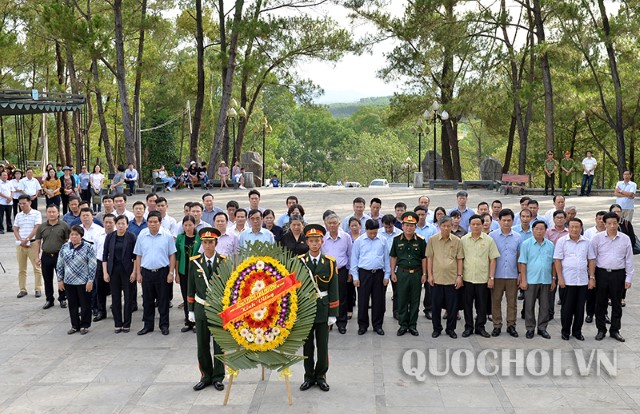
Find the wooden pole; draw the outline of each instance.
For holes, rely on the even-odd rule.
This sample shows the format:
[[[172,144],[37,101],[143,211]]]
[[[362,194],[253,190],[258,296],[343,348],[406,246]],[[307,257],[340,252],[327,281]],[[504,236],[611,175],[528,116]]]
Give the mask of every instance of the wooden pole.
[[[264,377],[265,371],[264,366],[262,366],[261,375],[261,380],[264,381]]]
[[[226,392],[223,404],[224,405],[226,406],[228,402],[230,393],[235,375],[231,374],[229,376],[229,383]]]
[[[285,381],[288,398],[288,405],[291,406],[293,402],[292,400],[291,387],[289,377],[287,374],[285,377]]]

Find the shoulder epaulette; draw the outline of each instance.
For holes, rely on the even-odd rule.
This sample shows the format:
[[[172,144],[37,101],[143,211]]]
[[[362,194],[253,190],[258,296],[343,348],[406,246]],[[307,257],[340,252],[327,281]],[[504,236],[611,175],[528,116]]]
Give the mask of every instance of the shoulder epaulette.
[[[226,260],[227,256],[226,255],[218,254],[217,255],[219,258],[219,260]]]
[[[403,235],[404,233],[401,232],[396,235],[392,237],[394,238],[397,238]]]
[[[325,255],[326,258],[333,261],[337,261],[336,260],[333,256],[327,255]]]
[[[415,233],[415,237],[416,235],[418,239],[423,239],[423,240],[425,239],[424,236],[421,235],[417,233]]]
[[[199,259],[201,256],[201,254],[198,255],[190,257],[190,260],[193,260],[191,261]]]
[[[298,258],[303,259],[305,258],[306,254],[307,253],[299,255],[298,254]]]

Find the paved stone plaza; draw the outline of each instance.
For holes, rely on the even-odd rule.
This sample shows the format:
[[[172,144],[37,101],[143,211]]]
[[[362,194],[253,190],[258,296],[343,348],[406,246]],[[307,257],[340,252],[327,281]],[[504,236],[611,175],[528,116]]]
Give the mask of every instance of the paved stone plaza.
[[[315,387],[303,393],[297,390],[304,374],[301,364],[293,368],[292,384],[294,404],[289,408],[283,379],[275,372],[266,371],[263,383],[258,370],[242,372],[234,383],[228,406],[222,407],[224,394],[211,387],[197,393],[190,388],[198,381],[195,334],[180,332],[184,314],[177,308],[180,296],[179,286],[175,285],[174,307],[171,311],[171,335],[162,337],[159,330],[141,337],[134,333],[142,327],[141,310],[135,313],[131,333],[114,335],[112,317],[93,324],[88,335],[66,335],[69,325],[68,310],[57,307],[42,311],[44,297],[35,299],[31,269],[28,278],[29,295],[19,300],[13,235],[0,236],[0,258],[7,272],[0,274],[0,412],[13,413],[188,413],[258,413],[422,413],[451,412],[489,413],[508,412],[527,413],[578,412],[591,413],[640,412],[640,302],[637,285],[629,293],[622,321],[622,335],[628,340],[621,344],[608,337],[601,342],[595,342],[595,324],[585,324],[583,331],[587,341],[562,341],[560,337],[559,309],[549,325],[550,341],[537,336],[531,340],[525,339],[523,321],[518,320],[519,338],[512,338],[504,332],[500,337],[485,339],[476,335],[454,340],[444,335],[435,340],[431,338],[431,323],[420,313],[418,337],[395,335],[397,325],[389,310],[385,316],[386,336],[379,336],[370,330],[363,336],[358,336],[355,314],[344,336],[333,330],[330,335],[330,367],[327,379],[332,389],[328,394]],[[487,347],[499,351],[521,349],[525,354],[534,349],[555,350],[562,360],[561,376],[550,372],[538,377],[528,374],[516,376],[518,362],[504,373],[486,376],[476,373],[463,377],[451,373],[437,377],[426,373],[426,380],[418,381],[403,372],[402,359],[405,351],[437,349],[443,357],[445,350],[468,350],[476,354]],[[295,194],[307,211],[306,220],[319,223],[324,209],[331,208],[342,216],[351,211],[351,202],[355,196],[382,198],[384,212],[392,212],[395,202],[404,201],[412,208],[421,194],[431,196],[431,209],[441,205],[448,209],[455,205],[455,190],[428,191],[403,188],[363,189],[328,188],[306,189],[262,189],[262,207],[274,209],[278,215],[284,211],[286,195]],[[597,375],[594,367],[586,377],[577,376],[576,350],[583,350],[587,360],[592,349],[602,349],[607,356],[617,351],[617,376]],[[607,208],[615,199],[611,197],[569,197],[566,206],[575,205],[586,227],[592,227],[596,210]],[[489,190],[471,190],[468,207],[475,207],[479,201],[501,198],[504,206],[518,211],[518,196],[502,196]],[[172,217],[182,217],[182,203],[201,198],[202,190],[166,193]],[[248,206],[247,191],[215,191],[216,205],[222,207],[232,198]],[[541,213],[552,207],[551,197],[539,196]],[[640,272],[640,258],[636,256],[636,278]],[[390,288],[387,294],[387,309],[391,309]],[[460,321],[456,332],[460,335],[464,321]],[[640,221],[635,219],[636,229],[640,228]],[[539,360],[533,368],[544,366]]]

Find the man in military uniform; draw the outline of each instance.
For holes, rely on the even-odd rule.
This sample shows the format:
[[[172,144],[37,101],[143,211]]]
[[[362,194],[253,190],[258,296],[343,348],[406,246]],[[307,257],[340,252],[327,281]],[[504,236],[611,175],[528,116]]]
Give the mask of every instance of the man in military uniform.
[[[414,211],[402,214],[402,227],[403,233],[393,237],[390,254],[391,281],[397,282],[398,306],[398,319],[400,327],[397,332],[397,336],[402,336],[408,331],[414,336],[420,335],[416,329],[422,285],[427,282],[427,260],[425,255],[427,243],[423,237],[415,233],[416,227],[419,217]]]
[[[225,388],[222,382],[224,375],[224,365],[220,360],[212,358],[210,345],[211,335],[205,312],[205,303],[207,291],[213,275],[217,270],[219,264],[227,258],[217,253],[215,249],[220,232],[216,228],[206,227],[201,229],[198,233],[202,242],[203,253],[190,258],[191,264],[189,271],[187,298],[189,312],[188,317],[189,321],[195,323],[198,351],[197,353],[201,379],[192,389],[199,391],[210,385],[214,386],[216,390],[221,391]],[[222,355],[222,350],[214,339],[213,344],[215,354]]]
[[[326,230],[322,225],[311,224],[304,227],[304,232],[309,251],[299,257],[305,264],[314,278],[320,293],[318,298],[315,322],[303,347],[303,353],[306,358],[304,362],[305,373],[303,382],[300,387],[300,391],[305,391],[317,383],[322,391],[328,392],[330,388],[326,381],[326,374],[329,362],[328,351],[328,343],[329,327],[335,323],[338,315],[339,305],[338,275],[336,261],[333,257],[322,254],[321,248]],[[317,363],[314,362],[314,351],[317,347]]]

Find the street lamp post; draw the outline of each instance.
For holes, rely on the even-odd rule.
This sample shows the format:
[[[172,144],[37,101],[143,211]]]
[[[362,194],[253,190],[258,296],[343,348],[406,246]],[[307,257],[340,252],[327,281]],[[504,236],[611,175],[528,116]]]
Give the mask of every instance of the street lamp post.
[[[407,188],[411,187],[410,186],[410,175],[411,171],[416,169],[417,167],[415,163],[414,164],[409,156],[401,166],[402,169],[406,169],[407,171]]]
[[[421,152],[421,144],[422,136],[424,128],[424,122],[422,118],[418,118],[417,122],[416,123],[416,128],[419,140],[418,144],[418,172],[422,171],[421,170],[421,163],[422,159]]]
[[[281,186],[284,186],[283,175],[283,173],[289,169],[289,165],[285,162],[284,158],[281,157],[275,164],[274,162],[274,168],[276,169],[280,168],[280,180]]]
[[[436,122],[438,118],[438,112],[440,108],[440,104],[436,101],[434,101],[431,107],[431,111],[433,114],[433,125],[434,129],[433,146],[433,179],[436,180],[437,178],[437,127]],[[449,119],[449,114],[445,111],[443,111],[440,116],[441,122]],[[425,111],[424,116],[426,118],[430,115],[428,111]]]

